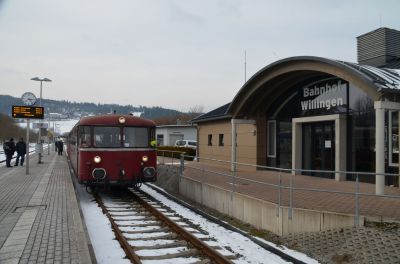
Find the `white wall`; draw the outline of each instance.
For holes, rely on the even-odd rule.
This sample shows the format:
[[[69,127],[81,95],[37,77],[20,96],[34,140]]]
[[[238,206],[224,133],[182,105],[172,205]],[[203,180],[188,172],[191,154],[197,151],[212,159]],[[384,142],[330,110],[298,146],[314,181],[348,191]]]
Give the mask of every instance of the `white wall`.
[[[157,127],[156,128],[156,137],[161,134],[164,135],[164,145],[173,145],[175,144],[174,138],[177,138],[175,137],[170,135],[183,135],[182,139],[187,140],[197,140],[197,130],[196,126],[159,126]],[[174,142],[171,142],[172,139]]]

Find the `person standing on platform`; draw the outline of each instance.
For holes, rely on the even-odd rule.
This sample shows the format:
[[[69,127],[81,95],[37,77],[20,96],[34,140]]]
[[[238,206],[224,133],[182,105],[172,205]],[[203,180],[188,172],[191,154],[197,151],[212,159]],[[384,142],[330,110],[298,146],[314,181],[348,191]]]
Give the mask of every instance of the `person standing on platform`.
[[[21,139],[17,142],[16,147],[17,155],[16,159],[15,166],[19,166],[18,165],[20,159],[20,164],[22,167],[25,159],[26,149],[26,144],[23,139],[24,138],[19,138]]]
[[[11,166],[11,162],[12,156],[13,156],[16,149],[16,148],[13,137],[12,139],[11,137],[10,140],[4,143],[3,148],[4,152],[6,156],[6,167],[13,167]]]
[[[62,155],[63,151],[63,141],[61,140],[59,140],[57,146],[58,151],[58,155]]]
[[[58,152],[58,146],[59,142],[58,139],[56,139],[54,144],[55,146],[55,152],[59,153]]]

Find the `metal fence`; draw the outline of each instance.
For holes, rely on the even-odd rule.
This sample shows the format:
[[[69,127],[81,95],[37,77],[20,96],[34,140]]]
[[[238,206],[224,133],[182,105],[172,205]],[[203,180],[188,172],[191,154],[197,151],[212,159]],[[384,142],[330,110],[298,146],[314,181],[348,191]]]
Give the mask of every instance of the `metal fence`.
[[[179,151],[161,150],[157,150],[157,152],[158,160],[159,164],[168,165],[180,164],[180,159],[183,158],[184,158],[184,152]],[[189,157],[191,156],[186,156]]]
[[[33,147],[33,150],[29,151],[29,155],[30,154],[37,152],[36,151]],[[12,158],[13,161],[17,156],[17,154],[15,153]],[[7,160],[4,159],[2,160],[0,160],[0,164],[5,162]],[[5,153],[4,152],[4,151],[0,151],[0,155]]]
[[[231,161],[227,161],[215,159],[198,157],[190,157],[203,162],[184,163],[185,154],[181,154],[179,163],[180,169],[180,173],[179,177],[182,177],[184,170],[186,175],[190,175],[189,169],[194,173],[197,171],[203,183],[206,182],[207,175],[214,177],[225,177],[231,184],[231,199],[234,193],[238,192],[238,186],[244,183],[252,184],[258,188],[263,188],[270,193],[274,190],[276,197],[270,198],[270,201],[277,204],[277,216],[279,216],[281,206],[288,206],[288,218],[292,219],[293,206],[296,201],[295,194],[303,193],[307,192],[328,195],[332,195],[330,199],[338,198],[338,195],[354,198],[354,207],[352,212],[343,212],[355,215],[354,223],[357,227],[360,222],[360,205],[364,206],[364,211],[368,211],[371,206],[377,207],[378,212],[380,203],[389,203],[389,206],[394,206],[393,210],[400,211],[400,188],[395,187],[390,189],[389,193],[382,195],[377,195],[369,191],[374,190],[374,184],[360,183],[360,175],[366,175],[372,177],[379,175],[383,175],[387,177],[399,177],[399,175],[389,173],[379,174],[368,172],[340,171],[311,170],[293,169],[289,169],[266,166],[262,166],[250,164],[235,162],[236,167],[240,167],[242,172],[230,170]],[[335,187],[335,182],[333,179],[331,188],[324,188],[296,185],[296,176],[293,174],[303,174],[322,173],[342,173],[346,175],[354,175],[355,181],[343,181],[347,182],[345,190]],[[265,171],[273,174],[272,178],[269,182],[265,180],[261,180],[254,177],[249,177],[249,175],[254,176],[255,173],[261,174]],[[178,166],[178,161],[171,157],[171,165]],[[218,165],[223,165],[224,169],[220,167],[207,165],[206,162]],[[242,168],[252,168],[252,171]],[[328,203],[334,203],[334,201],[325,201]],[[352,185],[350,191],[348,184]],[[394,201],[391,204],[387,200]],[[394,218],[400,215],[398,212]]]

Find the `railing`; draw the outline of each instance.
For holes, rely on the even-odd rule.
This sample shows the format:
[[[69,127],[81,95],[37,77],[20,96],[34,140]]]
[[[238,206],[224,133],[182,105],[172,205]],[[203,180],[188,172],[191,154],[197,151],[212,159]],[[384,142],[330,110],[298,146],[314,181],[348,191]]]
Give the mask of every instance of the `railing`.
[[[161,150],[157,150],[157,156],[159,157],[158,162],[161,164],[165,165],[166,159],[168,163],[168,161],[170,161],[169,165],[173,165],[174,163],[174,159],[179,165],[181,157],[185,153],[180,151]],[[190,157],[189,155],[188,157]]]
[[[35,153],[37,151],[34,149],[30,151],[29,150],[29,154]],[[3,159],[5,160],[0,160],[0,164],[5,162],[7,160]],[[13,161],[17,156],[16,153],[12,158]],[[0,151],[0,155],[4,155],[4,151]],[[44,149],[46,148],[45,146]],[[30,147],[31,149],[31,146]]]
[[[277,197],[269,200],[277,204],[277,215],[278,217],[284,200],[288,209],[288,218],[292,219],[293,208],[296,201],[294,197],[294,193],[308,192],[334,195],[330,199],[335,198],[335,195],[342,195],[354,198],[354,206],[353,213],[349,212],[344,213],[354,214],[355,218],[354,222],[357,227],[360,222],[360,204],[364,205],[366,210],[373,205],[379,208],[376,204],[378,199],[391,199],[395,201],[393,210],[397,212],[400,207],[400,188],[395,187],[390,189],[389,194],[377,195],[372,192],[376,189],[373,184],[360,183],[360,175],[374,177],[377,175],[382,175],[388,177],[399,177],[399,175],[391,173],[380,174],[368,172],[340,171],[310,170],[280,168],[268,166],[264,166],[235,162],[236,167],[241,166],[242,170],[240,172],[236,171],[230,171],[231,161],[227,161],[209,158],[193,157],[204,162],[196,163],[185,163],[183,159],[188,156],[181,154],[180,169],[180,176],[181,178],[185,169],[191,169],[200,173],[200,178],[206,180],[206,175],[212,174],[218,176],[224,177],[231,181],[231,199],[237,191],[237,187],[244,183],[252,183],[259,188],[264,187],[266,191],[271,192],[271,188],[277,192]],[[333,179],[331,189],[327,188],[313,188],[313,186],[295,186],[295,180],[296,176],[293,174],[301,174],[303,173],[307,174],[318,173],[332,173],[334,176],[337,172],[346,175],[354,175],[355,180],[353,187],[348,188],[352,181],[343,181],[348,183],[342,189],[336,185]],[[253,169],[253,173],[260,174],[260,170],[264,170],[268,172],[277,172],[269,177],[269,181],[257,179],[257,177],[246,177],[246,173],[251,175],[252,171],[242,169],[247,167]],[[209,166],[204,164],[205,161],[219,165],[223,164],[225,169],[217,169],[218,167]],[[361,201],[361,199],[368,199],[364,197],[369,197],[368,200]],[[381,200],[377,202],[385,202]],[[187,172],[186,175],[191,175]],[[171,164],[174,164],[172,160]]]

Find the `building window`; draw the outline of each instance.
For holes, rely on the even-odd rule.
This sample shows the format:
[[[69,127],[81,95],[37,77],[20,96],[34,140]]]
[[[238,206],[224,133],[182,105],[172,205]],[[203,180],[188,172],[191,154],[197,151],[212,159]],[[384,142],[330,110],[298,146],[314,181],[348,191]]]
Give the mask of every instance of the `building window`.
[[[212,146],[212,134],[209,134],[208,137],[208,146]]]
[[[219,146],[224,146],[224,134],[219,134]]]
[[[389,111],[389,138],[388,136],[389,142],[389,166],[393,166],[396,167],[398,166],[399,158],[399,112],[395,111]]]
[[[164,135],[162,134],[157,134],[157,145],[159,146],[163,146],[164,144]]]
[[[269,120],[268,123],[268,157],[275,158],[276,158],[276,121],[274,120]]]

